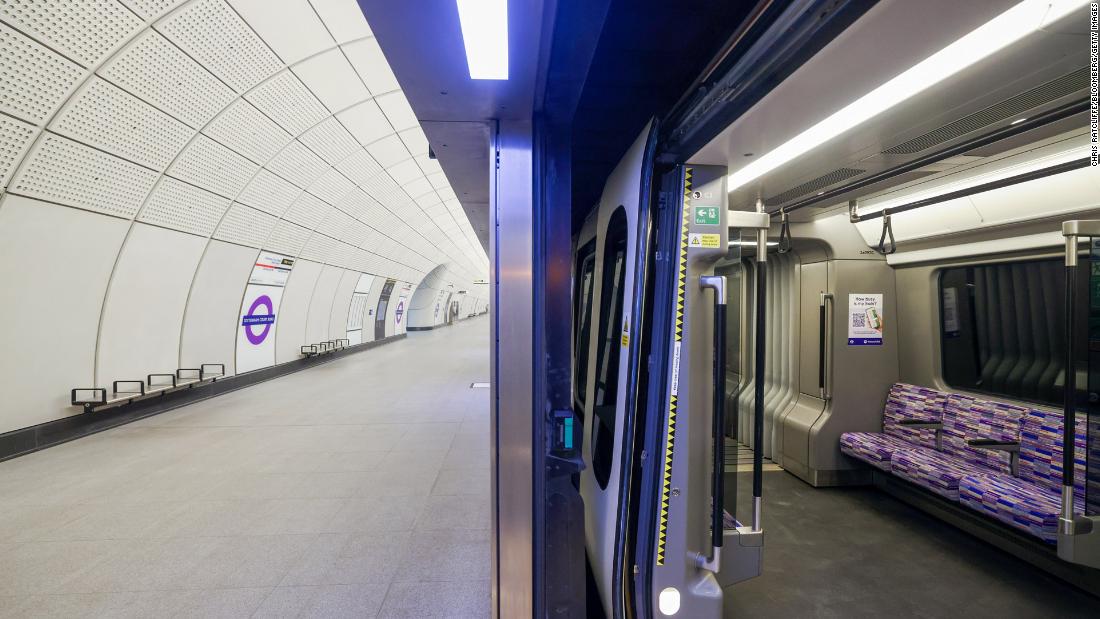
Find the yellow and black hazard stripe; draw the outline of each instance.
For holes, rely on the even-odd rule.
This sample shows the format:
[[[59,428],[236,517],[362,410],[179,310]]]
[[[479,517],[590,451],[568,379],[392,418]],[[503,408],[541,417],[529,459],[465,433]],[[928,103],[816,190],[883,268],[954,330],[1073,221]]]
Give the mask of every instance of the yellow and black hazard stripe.
[[[678,395],[670,389],[668,421],[666,435],[660,511],[656,566],[664,565],[672,474],[672,466]],[[692,180],[692,168],[684,167],[684,191],[678,266],[674,337],[674,355],[676,345],[682,341],[686,269],[686,260],[689,234],[688,229],[691,211],[690,207]],[[678,383],[678,376],[672,375],[671,380],[672,384]],[[679,368],[673,367],[673,373],[677,372]]]

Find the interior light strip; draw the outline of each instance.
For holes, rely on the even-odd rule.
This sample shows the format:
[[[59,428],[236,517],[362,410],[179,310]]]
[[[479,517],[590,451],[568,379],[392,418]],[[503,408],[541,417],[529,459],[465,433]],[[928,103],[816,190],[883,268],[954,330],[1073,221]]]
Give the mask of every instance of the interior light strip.
[[[508,31],[507,0],[457,0],[457,5],[470,76],[474,80],[507,80],[509,74],[508,51]]]
[[[1030,34],[1085,6],[1089,0],[1024,0],[941,50],[747,165],[729,175],[727,186],[732,191],[758,178],[906,100],[988,57]]]

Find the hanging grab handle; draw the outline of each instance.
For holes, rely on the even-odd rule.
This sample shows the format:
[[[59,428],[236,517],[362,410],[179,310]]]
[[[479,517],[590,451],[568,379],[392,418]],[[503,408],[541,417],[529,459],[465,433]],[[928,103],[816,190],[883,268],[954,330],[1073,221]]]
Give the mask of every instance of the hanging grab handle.
[[[780,227],[780,233],[777,252],[783,254],[788,253],[791,249],[791,237],[789,220],[789,216],[785,210],[781,210]]]
[[[712,290],[714,295],[713,358],[713,406],[712,425],[713,453],[711,520],[713,552],[709,560],[704,560],[701,566],[717,573],[720,551],[724,537],[724,477],[725,457],[724,448],[726,372],[726,325],[727,315],[726,292],[726,278],[722,276],[700,276],[700,288]]]
[[[884,213],[883,218],[883,227],[878,246],[878,253],[885,255],[890,255],[896,252],[897,247],[892,229],[891,219],[890,215]],[[886,240],[888,236],[889,244],[887,245]]]

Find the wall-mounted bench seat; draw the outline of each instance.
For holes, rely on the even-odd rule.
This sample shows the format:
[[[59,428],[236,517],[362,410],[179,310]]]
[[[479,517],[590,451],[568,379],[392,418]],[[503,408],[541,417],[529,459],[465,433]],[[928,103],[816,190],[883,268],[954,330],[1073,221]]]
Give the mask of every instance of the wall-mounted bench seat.
[[[190,388],[216,380],[225,376],[225,364],[203,364],[198,368],[178,368],[175,373],[150,373],[145,380],[113,380],[111,392],[102,387],[73,388],[70,393],[71,406],[83,406],[84,412],[131,403],[135,401],[185,388]]]
[[[1062,442],[1061,415],[1004,403],[992,402],[900,383],[891,388],[884,413],[884,433],[856,432],[842,435],[840,445],[842,452],[882,471],[1053,544],[1060,501]],[[1080,419],[1075,429],[1078,476],[1077,502],[1080,509],[1084,494],[1085,422]]]
[[[314,344],[304,345],[300,347],[300,354],[307,357],[330,353],[350,347],[350,339],[335,339]]]
[[[965,506],[1004,523],[1028,532],[1052,544],[1056,542],[1056,528],[1061,506],[1062,462],[1063,454],[1063,413],[1050,413],[1038,410],[1029,410],[1022,420],[1020,443],[1018,476],[1004,475],[968,475],[961,480],[959,487],[960,502]],[[1075,425],[1075,492],[1074,501],[1077,514],[1084,511],[1086,455],[1086,420],[1079,416]]]
[[[948,394],[935,390],[903,383],[895,383],[888,394],[883,417],[884,432],[852,432],[843,434],[840,442],[842,452],[888,472],[893,454],[899,450],[919,446],[935,449],[938,445],[938,429],[942,421],[945,401]]]
[[[898,450],[891,462],[891,473],[952,500],[958,500],[960,480],[967,475],[994,473],[1013,474],[1019,445],[1020,421],[1028,409],[1014,405],[991,402],[953,393],[946,398],[943,416],[941,450],[914,447]]]

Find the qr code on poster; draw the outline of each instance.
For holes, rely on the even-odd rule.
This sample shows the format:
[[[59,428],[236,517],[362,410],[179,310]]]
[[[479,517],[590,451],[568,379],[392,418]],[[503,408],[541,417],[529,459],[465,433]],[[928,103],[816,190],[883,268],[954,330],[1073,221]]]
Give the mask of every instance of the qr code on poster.
[[[853,313],[851,316],[851,327],[861,328],[866,326],[866,316],[860,312],[859,314]]]

